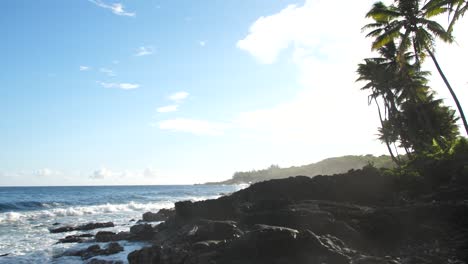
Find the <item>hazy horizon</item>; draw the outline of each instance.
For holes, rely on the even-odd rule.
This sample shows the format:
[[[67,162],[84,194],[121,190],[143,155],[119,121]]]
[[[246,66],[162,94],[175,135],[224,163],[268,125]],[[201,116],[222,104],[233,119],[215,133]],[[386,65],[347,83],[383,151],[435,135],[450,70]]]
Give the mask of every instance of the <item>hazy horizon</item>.
[[[377,140],[378,115],[373,106],[367,106],[367,93],[359,90],[362,84],[355,83],[357,63],[370,55],[370,39],[365,39],[360,27],[366,23],[365,14],[374,1],[336,3],[322,0],[240,1],[202,2],[192,5],[185,1],[134,1],[83,0],[79,1],[6,1],[0,27],[4,40],[0,45],[3,59],[0,68],[2,80],[0,103],[0,186],[50,186],[144,185],[191,184],[229,179],[234,172],[265,168],[274,163],[284,167],[304,165],[332,157],[347,155],[387,154],[386,147]],[[468,109],[468,82],[463,58],[468,58],[468,33],[468,22],[462,18],[455,29],[456,44],[437,43],[437,55],[463,106]],[[433,71],[430,84],[447,105],[455,105],[431,63],[426,63],[424,68]],[[333,20],[328,12],[333,10]]]

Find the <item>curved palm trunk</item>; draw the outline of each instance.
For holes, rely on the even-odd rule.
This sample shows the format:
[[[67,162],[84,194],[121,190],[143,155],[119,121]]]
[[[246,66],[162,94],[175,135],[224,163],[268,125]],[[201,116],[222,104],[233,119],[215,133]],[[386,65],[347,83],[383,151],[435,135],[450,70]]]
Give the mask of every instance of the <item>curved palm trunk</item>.
[[[400,162],[399,161],[395,156],[393,153],[392,148],[391,150],[390,144],[386,135],[384,135],[385,142],[392,159],[398,166],[400,166]],[[374,100],[376,104],[378,109],[379,117],[381,123],[382,129],[384,125],[383,122],[382,115],[381,113],[380,106],[376,98],[374,96]]]
[[[450,84],[445,76],[436,59],[435,56],[431,50],[426,46],[426,49],[434,63],[439,73],[447,87],[455,102],[464,126],[465,128],[466,133],[468,134],[468,124],[466,119],[462,108],[457,97]]]

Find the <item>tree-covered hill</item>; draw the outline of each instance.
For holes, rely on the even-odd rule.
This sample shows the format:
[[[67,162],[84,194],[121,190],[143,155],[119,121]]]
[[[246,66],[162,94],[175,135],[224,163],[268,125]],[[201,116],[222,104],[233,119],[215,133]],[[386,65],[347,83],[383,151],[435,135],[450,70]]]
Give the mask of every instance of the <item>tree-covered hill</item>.
[[[272,165],[267,169],[247,171],[248,172],[235,172],[231,179],[222,182],[206,183],[209,184],[232,184],[253,183],[273,179],[287,178],[287,177],[299,175],[304,175],[312,177],[318,175],[329,175],[341,173],[344,173],[352,169],[360,169],[366,165],[371,164],[378,168],[389,168],[395,166],[390,157],[385,155],[377,157],[370,155],[349,155],[346,156],[330,158],[314,163],[302,166],[285,168],[281,168],[276,165]]]

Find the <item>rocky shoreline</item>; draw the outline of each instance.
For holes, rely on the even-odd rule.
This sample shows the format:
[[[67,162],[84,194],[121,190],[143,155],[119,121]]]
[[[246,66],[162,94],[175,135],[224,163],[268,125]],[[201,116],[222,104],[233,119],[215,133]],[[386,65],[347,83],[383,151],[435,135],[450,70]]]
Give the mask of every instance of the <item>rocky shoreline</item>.
[[[146,241],[149,246],[130,253],[127,258],[130,263],[181,264],[211,264],[288,263],[371,264],[384,263],[391,264],[468,263],[468,190],[464,184],[453,184],[437,188],[410,198],[402,192],[392,178],[381,173],[376,169],[369,168],[332,176],[319,176],[312,178],[300,176],[257,183],[243,190],[217,199],[198,202],[184,201],[176,203],[174,210],[162,210],[156,213],[144,213],[143,219],[130,228],[128,232],[115,233],[101,230],[93,238],[83,234],[66,238],[61,242],[110,242],[103,248],[95,244],[84,250],[64,253],[80,257],[87,263],[122,263],[117,261],[99,260],[96,256],[113,254],[122,250],[118,240]],[[66,231],[68,227],[59,227]],[[96,223],[98,229],[102,224]]]

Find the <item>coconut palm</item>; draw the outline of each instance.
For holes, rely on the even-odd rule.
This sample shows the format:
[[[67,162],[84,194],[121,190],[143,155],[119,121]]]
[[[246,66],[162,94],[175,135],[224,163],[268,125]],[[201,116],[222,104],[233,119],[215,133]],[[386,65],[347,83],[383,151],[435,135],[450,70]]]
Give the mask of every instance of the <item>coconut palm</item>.
[[[384,129],[387,118],[387,114],[391,112],[390,107],[391,104],[388,100],[389,96],[385,93],[390,90],[387,86],[389,80],[385,65],[383,65],[382,61],[377,58],[375,59],[366,59],[365,62],[358,65],[358,71],[359,77],[356,81],[366,81],[367,83],[360,90],[371,90],[371,94],[369,96],[369,106],[373,101],[376,104],[381,125],[380,133],[381,133],[380,139],[384,141],[391,157],[394,162],[399,165],[401,160],[392,152],[391,143],[397,140],[390,141],[390,136],[386,129]],[[379,97],[383,97],[385,114],[382,114],[382,110],[379,101]]]
[[[467,134],[468,132],[468,124],[458,99],[449,82],[443,72],[434,54],[435,40],[437,38],[449,43],[453,42],[451,31],[447,31],[438,23],[429,18],[447,11],[447,7],[440,4],[436,5],[435,2],[428,3],[420,8],[420,0],[396,0],[394,5],[388,6],[381,2],[375,3],[372,8],[367,14],[367,17],[371,18],[375,21],[363,27],[363,30],[371,30],[366,36],[375,38],[371,48],[374,50],[378,49],[393,41],[399,43],[397,60],[404,63],[403,54],[411,49],[414,53],[415,57],[415,65],[419,67],[426,56],[430,56],[443,80],[454,100],[464,125]],[[459,10],[457,16],[463,15]],[[449,0],[439,0],[443,2]]]
[[[429,11],[432,10],[439,10],[435,12],[443,11],[444,13],[448,13],[449,17],[449,25],[447,31],[451,33],[453,30],[455,24],[460,18],[464,16],[465,13],[468,9],[468,0],[432,0],[427,3],[426,7]]]

